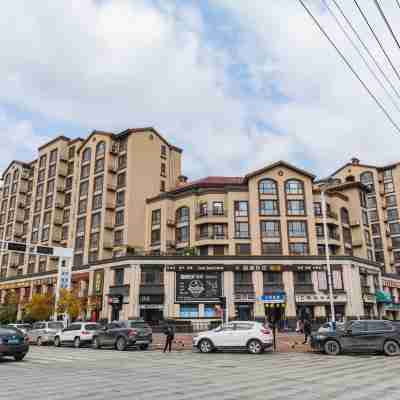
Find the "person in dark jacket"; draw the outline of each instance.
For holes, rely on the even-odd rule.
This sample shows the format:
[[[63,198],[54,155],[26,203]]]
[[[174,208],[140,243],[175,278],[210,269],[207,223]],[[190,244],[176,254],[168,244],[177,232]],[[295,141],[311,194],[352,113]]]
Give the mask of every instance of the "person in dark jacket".
[[[305,319],[303,323],[304,325],[304,336],[305,336],[303,344],[306,344],[308,341],[308,339],[311,335],[312,329],[312,325],[310,320],[309,319]]]
[[[168,349],[170,353],[172,348],[172,343],[174,339],[175,335],[174,329],[172,325],[168,323],[167,324],[164,329],[164,333],[166,337],[166,340],[163,352],[165,353],[167,350]]]

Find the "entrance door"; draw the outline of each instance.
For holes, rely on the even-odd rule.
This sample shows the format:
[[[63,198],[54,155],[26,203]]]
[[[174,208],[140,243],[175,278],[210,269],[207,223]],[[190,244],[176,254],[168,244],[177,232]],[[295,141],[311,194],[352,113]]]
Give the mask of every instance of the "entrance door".
[[[118,306],[113,305],[112,307],[111,316],[111,321],[117,321],[119,320],[120,312],[120,307]]]
[[[140,316],[144,321],[148,322],[152,322],[154,323],[163,320],[163,311],[157,308],[151,308],[149,309],[141,309],[140,312]]]
[[[252,309],[253,305],[251,304],[237,304],[236,307],[236,311],[237,319],[240,321],[249,321],[253,319],[252,316]]]

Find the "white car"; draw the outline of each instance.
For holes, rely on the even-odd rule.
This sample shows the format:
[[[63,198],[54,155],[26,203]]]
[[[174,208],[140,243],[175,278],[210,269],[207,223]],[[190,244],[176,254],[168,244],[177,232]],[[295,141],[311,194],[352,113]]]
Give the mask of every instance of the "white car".
[[[34,322],[32,329],[28,333],[28,338],[30,343],[34,343],[40,346],[46,344],[54,342],[54,338],[57,333],[63,329],[65,325],[62,321],[43,321],[41,322]]]
[[[57,348],[63,345],[72,345],[76,348],[78,348],[85,344],[91,344],[95,333],[101,330],[101,325],[91,322],[75,322],[68,327],[57,333],[54,339],[54,344]]]
[[[29,331],[32,329],[32,325],[24,323],[12,323],[14,324],[10,324],[6,326],[17,329],[23,333],[23,334],[27,335],[28,331]]]
[[[249,321],[233,321],[226,324],[224,324],[213,330],[202,332],[193,337],[193,346],[197,348],[204,353],[209,353],[215,350],[246,349],[252,354],[257,354],[261,353],[266,349],[272,347],[273,341],[272,333],[268,325],[259,322]]]

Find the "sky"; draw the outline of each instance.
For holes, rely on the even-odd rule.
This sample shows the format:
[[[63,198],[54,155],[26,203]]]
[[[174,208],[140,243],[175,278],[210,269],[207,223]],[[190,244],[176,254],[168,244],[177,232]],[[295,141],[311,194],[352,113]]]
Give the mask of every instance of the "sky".
[[[3,6],[0,15],[0,169],[5,169],[12,159],[27,160],[35,159],[38,146],[61,134],[71,137],[86,136],[95,129],[119,132],[129,128],[153,126],[170,142],[183,148],[183,173],[193,179],[208,175],[242,175],[281,158],[322,177],[356,156],[366,163],[385,164],[400,160],[400,136],[325,39],[297,0],[69,0],[32,2],[14,0]],[[304,0],[308,6],[396,122],[400,124],[400,98],[393,93],[391,99],[381,88],[331,16],[325,4],[345,23],[332,0]],[[400,82],[387,62],[352,0],[336,0],[342,7],[399,93]],[[361,0],[361,5],[395,65],[400,69],[400,54],[372,0]],[[400,9],[394,0],[379,0],[392,26],[400,39]]]

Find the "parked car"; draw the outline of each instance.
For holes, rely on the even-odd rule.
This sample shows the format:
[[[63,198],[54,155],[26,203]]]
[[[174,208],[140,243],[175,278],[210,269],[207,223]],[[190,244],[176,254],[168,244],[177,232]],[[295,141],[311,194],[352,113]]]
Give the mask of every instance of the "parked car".
[[[19,330],[26,335],[32,328],[32,325],[27,323],[16,323],[12,324],[9,324],[6,326],[10,327],[15,328]]]
[[[5,356],[9,356],[13,357],[17,361],[21,361],[25,356],[29,350],[29,345],[26,337],[19,331],[14,328],[4,327],[0,327],[0,358]]]
[[[64,329],[64,323],[61,321],[45,321],[39,322],[34,323],[32,329],[28,333],[28,338],[30,343],[34,343],[40,346],[44,344],[53,343],[55,337],[57,333]]]
[[[329,332],[334,330],[333,323],[330,321],[329,321],[320,326],[318,330],[319,333],[324,333]],[[336,329],[342,329],[344,325],[344,323],[340,322],[336,322]]]
[[[125,350],[129,347],[137,346],[141,349],[146,351],[152,342],[152,331],[149,325],[143,321],[135,320],[129,320],[127,321],[118,321],[110,323],[99,331],[96,331],[93,336],[93,348],[98,349],[102,347],[113,347],[121,351]]]
[[[212,330],[200,333],[194,336],[193,341],[193,346],[197,348],[204,353],[209,353],[215,350],[226,350],[239,349],[248,350],[249,353],[254,354],[262,353],[266,349],[272,347],[273,341],[272,333],[268,325],[259,322],[249,321],[234,321],[222,325]]]
[[[312,334],[311,339],[311,347],[316,350],[322,351],[329,355],[337,355],[343,352],[382,352],[389,356],[393,356],[400,355],[400,329],[390,321],[384,320],[357,320],[347,322],[342,328],[335,331],[319,332]]]
[[[94,334],[101,329],[101,325],[95,323],[89,322],[75,322],[68,327],[63,329],[56,334],[54,340],[54,344],[57,348],[63,345],[73,345],[76,349],[86,344],[91,344],[93,339]]]

